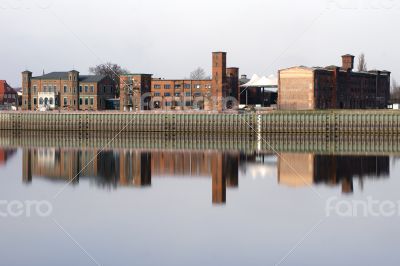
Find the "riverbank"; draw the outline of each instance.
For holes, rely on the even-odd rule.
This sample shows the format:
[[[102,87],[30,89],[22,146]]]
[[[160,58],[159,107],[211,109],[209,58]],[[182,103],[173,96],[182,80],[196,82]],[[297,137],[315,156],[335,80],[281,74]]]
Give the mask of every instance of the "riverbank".
[[[66,132],[56,131],[43,132],[17,131],[4,131],[0,132],[0,147],[12,149],[18,148],[29,149],[33,148],[42,149],[82,149],[99,151],[120,150],[130,150],[153,151],[161,150],[180,151],[212,151],[235,152],[239,151],[249,155],[260,153],[303,153],[349,155],[400,155],[400,135],[387,135],[345,134],[336,136],[327,134],[262,134],[258,135],[238,134],[179,133],[136,133],[124,132],[117,135],[112,132],[76,132],[70,131]]]
[[[259,113],[226,113],[204,112],[143,112],[133,113],[111,112],[0,112],[0,130],[43,131],[76,131],[85,132],[89,131],[116,132],[162,132],[171,133],[175,132],[184,133],[231,133],[246,134],[277,133],[293,134],[302,133],[325,134],[353,134],[357,133],[368,134],[400,134],[400,112],[389,110],[330,110],[328,111],[275,111]]]

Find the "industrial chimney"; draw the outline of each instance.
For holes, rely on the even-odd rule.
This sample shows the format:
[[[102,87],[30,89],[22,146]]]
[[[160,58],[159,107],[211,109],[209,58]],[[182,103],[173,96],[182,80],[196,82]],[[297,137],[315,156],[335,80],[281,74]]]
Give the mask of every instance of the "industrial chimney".
[[[355,56],[348,54],[342,56],[342,69],[348,71],[352,71],[354,67],[354,60]]]

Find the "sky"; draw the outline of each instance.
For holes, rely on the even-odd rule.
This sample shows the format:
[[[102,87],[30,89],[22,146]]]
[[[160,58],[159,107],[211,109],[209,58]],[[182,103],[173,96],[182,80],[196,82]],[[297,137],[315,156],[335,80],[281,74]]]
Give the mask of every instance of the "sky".
[[[356,55],[365,53],[369,69],[390,70],[393,78],[400,80],[398,25],[400,24],[400,0],[245,0],[168,0],[112,0],[0,0],[0,79],[6,79],[13,87],[21,86],[21,71],[32,70],[34,77],[44,72],[77,70],[87,75],[89,67],[109,61],[116,63],[134,73],[150,73],[162,78],[186,78],[194,68],[201,67],[210,73],[212,51],[227,51],[227,66],[240,67],[240,74],[276,75],[279,69],[300,65],[315,66],[341,65],[341,55],[349,53]]]

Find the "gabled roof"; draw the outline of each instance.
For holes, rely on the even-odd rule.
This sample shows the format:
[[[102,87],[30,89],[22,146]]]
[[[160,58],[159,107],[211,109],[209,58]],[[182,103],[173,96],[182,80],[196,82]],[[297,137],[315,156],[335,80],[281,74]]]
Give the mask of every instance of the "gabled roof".
[[[5,80],[0,80],[0,93],[4,94],[5,93],[17,94],[17,91],[13,88],[10,86],[8,84]]]

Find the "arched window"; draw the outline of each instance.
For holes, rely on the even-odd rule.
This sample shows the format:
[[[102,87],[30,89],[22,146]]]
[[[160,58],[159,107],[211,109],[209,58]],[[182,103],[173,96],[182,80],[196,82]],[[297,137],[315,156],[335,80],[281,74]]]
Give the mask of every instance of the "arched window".
[[[43,98],[40,98],[39,100],[39,104],[42,105],[43,105]]]
[[[53,98],[50,98],[49,100],[49,104],[52,105],[53,105]]]
[[[48,105],[48,98],[46,97],[44,101],[45,105]]]

